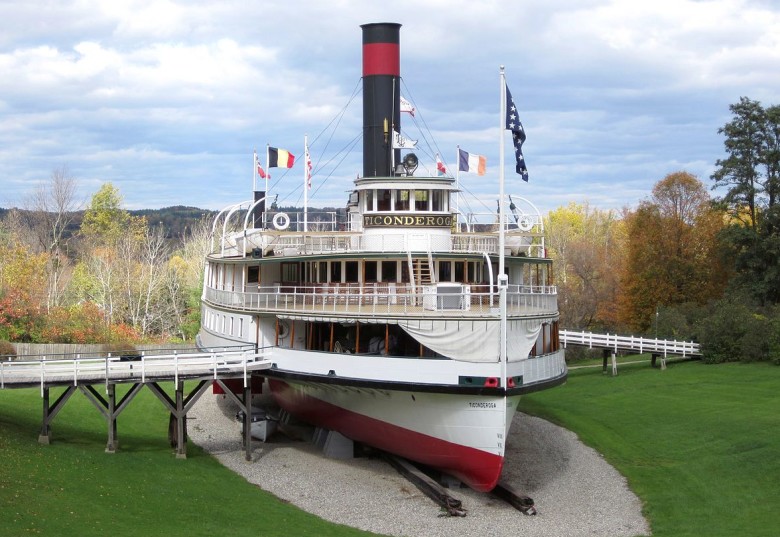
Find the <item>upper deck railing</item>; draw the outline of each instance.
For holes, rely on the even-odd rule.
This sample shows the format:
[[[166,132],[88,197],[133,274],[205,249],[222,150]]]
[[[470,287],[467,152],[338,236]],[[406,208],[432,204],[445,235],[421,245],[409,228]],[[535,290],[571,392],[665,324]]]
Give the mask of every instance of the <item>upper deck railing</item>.
[[[241,311],[254,312],[263,311],[294,314],[306,314],[366,316],[385,315],[429,318],[444,315],[462,317],[498,317],[498,292],[489,285],[467,285],[451,284],[423,286],[421,293],[415,293],[409,284],[399,283],[377,283],[373,284],[322,284],[303,286],[290,286],[278,285],[260,288],[256,291],[248,292],[221,290],[209,287],[205,289],[204,298],[211,304]],[[507,294],[507,310],[509,316],[552,315],[557,314],[557,288],[553,286],[536,286],[510,285]]]
[[[225,256],[249,256],[254,248],[263,249],[263,255],[269,255],[272,251],[274,256],[364,252],[405,252],[412,250],[404,237],[395,235],[366,237],[358,232],[309,232],[269,231],[253,230],[249,232],[234,234],[224,240],[219,250],[213,252]],[[455,233],[450,236],[440,236],[432,238],[431,250],[437,252],[464,253],[497,255],[499,251],[499,239],[495,233],[476,233]],[[512,249],[513,241],[529,258],[541,258],[545,256],[543,242],[534,242],[534,236],[522,233],[508,233],[507,238],[507,247]]]

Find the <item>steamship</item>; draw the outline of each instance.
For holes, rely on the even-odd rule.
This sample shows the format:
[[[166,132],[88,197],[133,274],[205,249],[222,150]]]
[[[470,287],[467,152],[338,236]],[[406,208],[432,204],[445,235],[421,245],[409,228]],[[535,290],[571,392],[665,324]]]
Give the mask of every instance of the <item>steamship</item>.
[[[379,23],[362,25],[363,135],[363,175],[356,178],[347,203],[346,218],[309,227],[305,219],[271,210],[265,203],[266,192],[255,190],[253,199],[223,209],[214,222],[212,248],[206,259],[199,344],[204,348],[246,344],[271,350],[273,367],[263,372],[274,399],[283,410],[304,421],[449,474],[476,490],[489,491],[497,484],[503,465],[506,439],[521,395],[564,383],[567,374],[563,349],[559,346],[557,295],[550,259],[546,257],[541,216],[533,208],[503,212],[499,222],[478,226],[457,212],[453,200],[458,188],[453,176],[415,176],[417,157],[394,147],[388,142],[388,125],[400,129],[400,24]]]

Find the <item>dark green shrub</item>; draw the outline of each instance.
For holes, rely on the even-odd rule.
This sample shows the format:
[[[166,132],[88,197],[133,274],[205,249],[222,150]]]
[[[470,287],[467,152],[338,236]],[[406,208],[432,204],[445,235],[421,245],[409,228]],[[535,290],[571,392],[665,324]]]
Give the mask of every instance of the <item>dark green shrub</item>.
[[[711,306],[709,314],[699,322],[696,331],[702,348],[703,360],[707,363],[719,363],[740,360],[744,352],[743,341],[749,324],[753,321],[753,314],[744,303],[730,298],[725,298],[718,301]]]

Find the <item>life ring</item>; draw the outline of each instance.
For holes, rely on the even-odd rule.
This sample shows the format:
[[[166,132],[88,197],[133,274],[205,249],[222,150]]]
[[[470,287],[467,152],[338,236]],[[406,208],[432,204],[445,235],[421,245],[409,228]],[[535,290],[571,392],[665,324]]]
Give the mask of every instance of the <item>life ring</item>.
[[[285,213],[277,213],[273,218],[273,224],[276,230],[284,230],[288,228],[290,223],[290,217]]]
[[[528,216],[524,214],[519,220],[517,224],[520,230],[526,232],[530,231],[533,227],[533,223],[532,219]]]
[[[288,335],[290,331],[289,324],[283,320],[278,320],[278,336],[280,340],[285,339]]]

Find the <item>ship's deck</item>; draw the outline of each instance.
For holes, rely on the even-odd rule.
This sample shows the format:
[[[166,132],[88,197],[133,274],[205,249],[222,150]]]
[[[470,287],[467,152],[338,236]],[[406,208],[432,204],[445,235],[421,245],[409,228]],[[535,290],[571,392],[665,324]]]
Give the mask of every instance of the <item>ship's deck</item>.
[[[211,304],[237,311],[319,315],[326,316],[372,317],[467,318],[499,318],[499,296],[494,287],[478,285],[441,284],[425,286],[422,293],[414,293],[410,285],[401,283],[361,284],[323,284],[303,286],[290,286],[276,285],[269,287],[261,287],[255,292],[221,290],[209,287],[205,288],[204,299]],[[557,314],[557,289],[553,286],[525,286],[511,285],[507,293],[507,317],[549,316]]]

